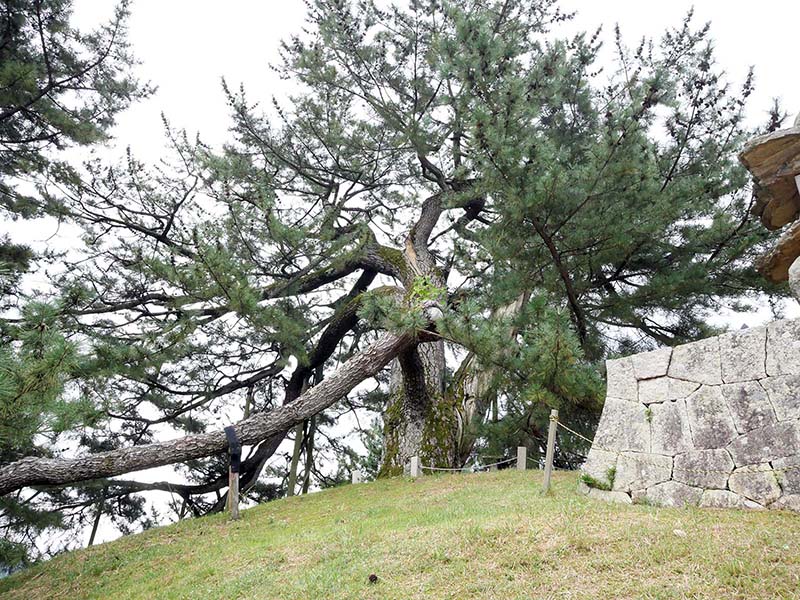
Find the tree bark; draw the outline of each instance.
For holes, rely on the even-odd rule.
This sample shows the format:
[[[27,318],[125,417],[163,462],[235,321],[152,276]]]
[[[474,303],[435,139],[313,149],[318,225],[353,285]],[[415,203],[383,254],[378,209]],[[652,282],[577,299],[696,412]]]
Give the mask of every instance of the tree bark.
[[[305,468],[302,489],[302,494],[307,494],[309,490],[311,474],[313,466],[313,461],[314,441],[316,425],[316,419],[312,416],[308,422],[308,432],[306,438],[306,443]]]
[[[452,398],[458,412],[457,454],[459,467],[465,464],[473,450],[478,434],[479,427],[483,423],[490,408],[492,412],[491,417],[495,423],[498,419],[498,399],[493,380],[496,367],[482,365],[474,354],[470,353],[462,362],[447,392]],[[492,317],[499,319],[512,318],[518,315],[531,296],[527,292],[522,294],[513,302],[493,311]],[[510,343],[518,333],[516,327],[510,327],[507,334]]]
[[[31,485],[64,485],[104,477],[111,477],[125,473],[191,460],[219,453],[227,449],[226,435],[222,430],[187,436],[174,440],[114,450],[70,459],[29,457],[0,467],[0,496]],[[362,381],[376,374],[395,357],[413,343],[412,333],[397,334],[388,331],[370,346],[343,364],[335,373],[291,403],[271,411],[258,413],[234,425],[238,437],[243,444],[253,444],[286,430],[334,404]]]
[[[105,502],[105,489],[103,493],[100,500],[97,505],[96,512],[87,546],[87,547],[91,547],[94,543],[99,526],[100,520],[103,513],[104,506]]]
[[[417,345],[403,352],[393,366],[390,387],[390,401],[384,414],[384,454],[380,473],[383,477],[402,473],[412,456],[420,456],[424,465],[451,466],[455,459],[454,439],[450,433],[456,414],[445,403],[444,388],[445,366],[444,342],[438,341]],[[406,290],[413,291],[419,279],[444,290],[446,285],[445,278],[428,246],[431,234],[443,210],[442,197],[441,193],[428,197],[423,203],[420,217],[406,238],[404,256],[406,264]]]
[[[384,453],[381,475],[386,476],[402,473],[412,456],[420,456],[426,465],[447,466],[451,463],[450,444],[434,435],[439,430],[437,418],[443,396],[445,359],[443,342],[439,341],[414,346],[404,351],[393,364],[390,385],[390,400],[384,415]]]
[[[288,478],[286,495],[290,497],[294,495],[296,486],[297,476],[297,471],[302,445],[302,441],[304,434],[304,424],[298,424],[295,428],[295,436],[292,456]]]

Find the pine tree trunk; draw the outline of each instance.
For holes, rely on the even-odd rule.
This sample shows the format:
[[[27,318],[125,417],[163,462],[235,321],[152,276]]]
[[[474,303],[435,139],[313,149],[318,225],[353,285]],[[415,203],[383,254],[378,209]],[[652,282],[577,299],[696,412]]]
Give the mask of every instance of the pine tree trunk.
[[[492,422],[497,422],[499,418],[498,395],[493,381],[495,366],[488,367],[481,365],[474,354],[470,353],[461,364],[448,390],[457,409],[459,417],[458,421],[457,462],[461,465],[465,464],[471,455],[478,437],[479,429],[490,409]],[[493,318],[512,318],[518,314],[531,297],[527,292],[522,294],[513,302],[494,311]],[[516,328],[512,327],[508,331],[508,338],[510,342],[517,334]]]
[[[307,494],[309,489],[314,457],[313,458],[315,433],[316,427],[316,417],[311,417],[308,422],[308,432],[306,436],[306,445],[305,468],[302,489],[302,494]]]
[[[457,458],[457,415],[452,402],[445,393],[445,366],[444,343],[439,341],[418,344],[400,354],[393,365],[390,389],[390,400],[384,414],[384,454],[379,476],[392,476],[404,473],[412,456],[419,456],[422,464],[427,466],[448,467],[456,466]],[[428,241],[442,211],[442,197],[438,194],[425,200],[420,217],[406,238],[404,257],[406,278],[404,282],[407,292],[412,292],[420,285],[446,290],[445,278],[428,246]]]
[[[404,352],[393,365],[390,387],[390,401],[384,415],[384,456],[380,476],[398,475],[404,472],[412,456],[420,456],[422,464],[432,466],[450,466],[454,464],[455,454],[455,438],[452,434],[452,425],[455,415],[444,393],[445,358],[443,341],[419,344]]]
[[[134,471],[191,460],[220,453],[228,448],[225,432],[218,430],[205,433],[189,435],[177,439],[108,451],[71,458],[28,457],[0,467],[0,496],[28,486],[43,485],[65,485],[88,480],[114,476]],[[333,374],[317,386],[310,389],[291,404],[266,412],[258,412],[234,425],[240,443],[250,445],[279,434],[336,403],[362,381],[377,374],[382,368],[412,344],[412,335],[386,332],[377,341],[348,360]]]
[[[298,424],[295,429],[295,436],[292,457],[288,476],[287,489],[287,496],[293,496],[296,488],[297,475],[297,471],[302,445],[302,440],[304,436],[304,424]]]
[[[94,520],[92,528],[88,542],[86,547],[91,547],[94,543],[99,526],[100,520],[103,513],[105,501],[105,491],[98,503]]]

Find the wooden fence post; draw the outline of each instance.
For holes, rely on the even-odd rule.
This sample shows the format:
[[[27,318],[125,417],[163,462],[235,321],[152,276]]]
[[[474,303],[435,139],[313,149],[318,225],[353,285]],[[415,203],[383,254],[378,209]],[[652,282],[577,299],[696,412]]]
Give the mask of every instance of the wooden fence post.
[[[552,409],[550,415],[547,444],[544,474],[543,490],[546,494],[549,490],[554,457],[554,448],[555,444],[558,419],[558,410]]]
[[[527,448],[523,446],[517,448],[517,459],[516,466],[517,470],[524,471],[527,467]]]
[[[229,500],[230,516],[232,520],[237,520],[240,518],[239,509],[239,473],[232,470],[229,471]]]
[[[419,456],[412,456],[410,459],[410,475],[415,478],[420,476],[421,472],[419,460]]]

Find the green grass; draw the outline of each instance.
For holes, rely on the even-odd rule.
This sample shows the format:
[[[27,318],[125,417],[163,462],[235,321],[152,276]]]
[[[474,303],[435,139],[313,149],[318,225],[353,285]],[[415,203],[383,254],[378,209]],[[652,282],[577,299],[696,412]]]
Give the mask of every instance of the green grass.
[[[433,476],[414,481],[401,478],[342,488],[266,504],[244,512],[241,521],[229,522],[224,515],[186,521],[62,556],[0,581],[0,597],[12,599],[235,598],[291,599],[330,598],[391,599],[483,598],[654,599],[771,599],[800,597],[800,516],[786,512],[680,509],[605,504],[577,494],[575,473],[557,473],[552,494],[540,494],[541,471],[503,472]],[[370,585],[369,575],[375,573],[379,581]]]

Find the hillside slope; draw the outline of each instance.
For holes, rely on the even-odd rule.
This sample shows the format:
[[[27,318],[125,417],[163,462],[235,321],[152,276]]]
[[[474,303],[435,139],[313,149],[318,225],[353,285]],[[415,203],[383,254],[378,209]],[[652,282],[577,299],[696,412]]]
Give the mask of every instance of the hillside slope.
[[[244,511],[242,521],[231,523],[223,515],[183,522],[65,555],[0,582],[0,597],[11,599],[143,598],[262,598],[267,599],[368,598],[651,598],[800,598],[800,516],[791,513],[660,508],[604,504],[576,494],[576,473],[556,473],[554,493],[546,498],[539,491],[541,472],[502,472],[387,480],[278,501]],[[377,574],[377,582],[369,583],[370,574]]]

